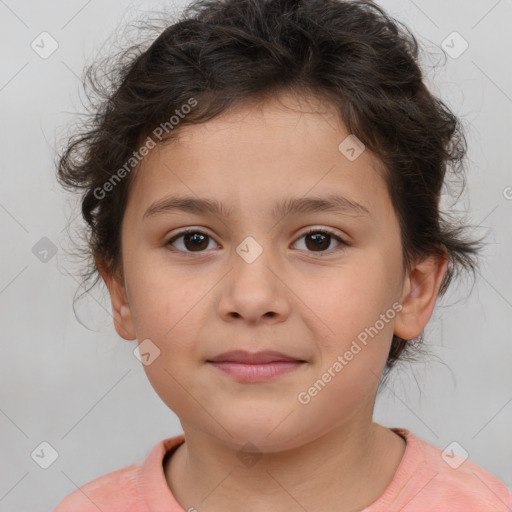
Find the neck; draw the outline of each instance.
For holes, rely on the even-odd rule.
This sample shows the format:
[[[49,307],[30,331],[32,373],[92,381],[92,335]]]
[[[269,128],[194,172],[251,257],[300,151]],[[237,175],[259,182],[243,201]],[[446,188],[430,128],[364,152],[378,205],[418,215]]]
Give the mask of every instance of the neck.
[[[305,510],[336,510],[340,512],[349,512],[361,510],[378,499],[392,480],[405,451],[405,441],[392,431],[371,421],[365,428],[346,427],[334,429],[315,440],[291,450],[260,454],[241,460],[237,451],[195,429],[184,429],[186,440],[167,461],[165,471],[167,482],[176,499],[185,510],[191,508],[206,509],[210,512],[227,511],[234,507],[234,495],[237,503],[243,503],[246,512],[287,511],[298,504]]]

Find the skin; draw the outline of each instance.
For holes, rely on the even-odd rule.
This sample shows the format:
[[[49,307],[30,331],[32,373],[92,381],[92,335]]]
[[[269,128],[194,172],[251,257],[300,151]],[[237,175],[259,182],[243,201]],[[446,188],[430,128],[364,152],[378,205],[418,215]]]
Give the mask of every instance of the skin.
[[[284,94],[258,103],[244,103],[201,125],[183,125],[174,141],[157,146],[142,162],[132,187],[122,224],[123,274],[109,275],[101,261],[97,264],[110,292],[116,330],[124,339],[152,340],[161,353],[145,370],[155,391],[180,419],[186,439],[163,468],[170,488],[184,510],[193,507],[211,512],[233,510],[239,502],[247,512],[304,510],[358,511],[378,499],[392,479],[405,451],[405,442],[399,435],[371,421],[378,385],[388,355],[393,333],[408,340],[420,335],[431,316],[446,267],[446,259],[432,256],[404,269],[399,226],[386,186],[379,160],[367,150],[351,162],[337,148],[349,133],[328,104],[314,98]],[[299,369],[268,381],[255,383],[239,382],[208,364],[206,359],[231,349],[276,350],[306,361]],[[297,395],[312,386],[367,326],[372,326],[396,302],[403,308],[306,406],[298,402]],[[270,216],[273,205],[284,197],[323,196],[333,193],[342,195],[368,208],[368,216],[351,211],[290,214],[276,221]],[[143,218],[144,212],[155,202],[170,194],[216,199],[232,210],[232,217],[174,211]],[[264,250],[256,260],[248,264],[235,250],[247,236],[252,236]],[[182,237],[169,244],[169,239],[188,226],[209,236],[199,252]],[[328,237],[319,251],[304,234],[309,227],[333,230],[347,245]],[[255,446],[261,457],[251,466],[243,464],[237,456],[248,441]]]

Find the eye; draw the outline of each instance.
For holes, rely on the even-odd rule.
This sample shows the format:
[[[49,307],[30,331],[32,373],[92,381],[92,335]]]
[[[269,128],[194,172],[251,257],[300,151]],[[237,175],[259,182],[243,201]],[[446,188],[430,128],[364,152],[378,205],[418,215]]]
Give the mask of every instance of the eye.
[[[169,240],[165,245],[173,245],[175,241],[183,238],[181,244],[186,249],[178,248],[179,251],[187,253],[188,252],[203,252],[208,246],[208,240],[213,240],[210,236],[205,233],[195,229],[188,229],[178,233]]]
[[[208,241],[213,241],[212,237],[201,231],[194,229],[186,229],[173,236],[165,245],[176,247],[179,252],[189,253],[196,252],[204,252],[209,246]],[[337,235],[333,231],[312,228],[307,232],[302,235],[299,239],[306,238],[305,248],[310,252],[326,252],[334,238],[338,243],[338,247],[332,250],[340,250],[340,246],[348,245]],[[178,241],[180,242],[181,247],[173,245]]]
[[[325,250],[330,246],[332,239],[335,239],[342,247],[338,247],[334,249],[334,251],[343,249],[343,246],[347,245],[341,238],[331,231],[312,228],[307,232],[302,235],[299,239],[304,238],[306,239],[305,245],[307,249],[311,252],[329,252]]]

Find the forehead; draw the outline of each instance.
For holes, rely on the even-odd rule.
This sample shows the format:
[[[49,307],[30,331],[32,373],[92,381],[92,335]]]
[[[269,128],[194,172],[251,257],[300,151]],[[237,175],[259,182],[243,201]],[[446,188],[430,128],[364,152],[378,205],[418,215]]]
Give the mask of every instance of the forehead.
[[[172,140],[157,145],[143,161],[135,174],[129,207],[141,210],[165,195],[172,193],[200,198],[215,198],[234,211],[250,205],[275,210],[275,204],[285,197],[315,197],[338,193],[353,202],[362,203],[369,209],[382,208],[388,200],[382,164],[367,148],[354,159],[349,159],[345,150],[353,137],[339,117],[333,105],[315,98],[283,95],[277,98],[241,104],[202,124],[184,125],[177,130]]]

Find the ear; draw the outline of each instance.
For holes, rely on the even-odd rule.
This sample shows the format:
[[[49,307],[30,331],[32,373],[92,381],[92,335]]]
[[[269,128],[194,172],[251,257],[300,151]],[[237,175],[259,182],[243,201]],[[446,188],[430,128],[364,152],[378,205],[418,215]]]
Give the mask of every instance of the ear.
[[[436,301],[441,283],[447,269],[447,261],[446,249],[443,256],[432,255],[417,263],[415,265],[405,278],[401,303],[403,309],[397,314],[394,330],[395,335],[406,340],[410,340],[417,337],[422,333],[432,314]]]
[[[111,274],[108,270],[104,262],[96,260],[96,265],[100,274],[108,288],[110,293],[114,323],[115,328],[119,336],[127,340],[132,340],[136,339],[134,324],[129,303],[127,297],[124,281],[120,276]]]

